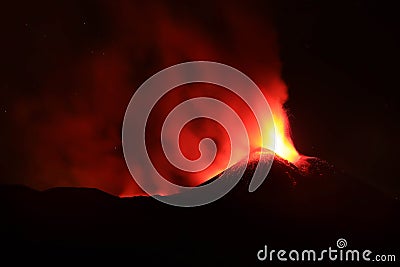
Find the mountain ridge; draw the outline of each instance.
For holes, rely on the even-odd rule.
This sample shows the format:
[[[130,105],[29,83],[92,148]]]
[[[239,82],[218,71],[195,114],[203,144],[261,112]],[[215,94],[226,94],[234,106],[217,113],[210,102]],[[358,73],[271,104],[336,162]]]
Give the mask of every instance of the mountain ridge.
[[[337,238],[346,238],[352,248],[356,247],[381,250],[388,252],[398,251],[400,205],[398,200],[393,199],[351,177],[337,171],[325,162],[317,159],[308,159],[312,171],[308,172],[282,159],[275,158],[267,178],[255,192],[248,192],[248,187],[255,164],[264,164],[256,160],[248,164],[244,176],[234,188],[219,200],[204,206],[189,208],[169,206],[151,197],[141,196],[119,198],[97,189],[81,188],[56,188],[40,191],[21,186],[0,185],[0,205],[3,217],[0,224],[1,245],[4,249],[2,255],[44,255],[50,259],[55,255],[75,259],[82,256],[92,262],[100,262],[106,257],[129,260],[133,258],[157,264],[173,263],[184,266],[195,259],[202,263],[239,264],[249,266],[258,264],[256,254],[265,244],[278,248],[324,248],[335,245]]]

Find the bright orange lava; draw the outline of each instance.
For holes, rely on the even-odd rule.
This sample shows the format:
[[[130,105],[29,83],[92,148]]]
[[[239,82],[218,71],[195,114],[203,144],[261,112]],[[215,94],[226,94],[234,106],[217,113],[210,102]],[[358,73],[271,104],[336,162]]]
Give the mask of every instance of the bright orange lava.
[[[289,161],[290,162],[295,163],[300,157],[300,155],[295,148],[292,140],[290,134],[289,122],[285,111],[282,109],[279,111],[273,111],[274,126],[272,123],[265,123],[263,130],[263,141],[261,146],[268,148],[272,150],[279,156]],[[272,134],[275,134],[275,145],[270,144],[270,140]],[[275,127],[275,131],[273,130],[273,126]]]

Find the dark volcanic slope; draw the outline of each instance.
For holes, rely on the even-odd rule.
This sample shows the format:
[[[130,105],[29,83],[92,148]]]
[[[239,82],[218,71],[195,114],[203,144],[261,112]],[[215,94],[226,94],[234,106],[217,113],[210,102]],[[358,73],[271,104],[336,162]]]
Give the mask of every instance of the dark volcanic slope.
[[[265,245],[277,249],[313,249],[335,247],[337,238],[346,238],[349,248],[370,249],[377,252],[397,254],[399,246],[399,203],[350,177],[337,172],[326,163],[316,159],[303,160],[311,164],[306,172],[280,158],[276,157],[269,175],[261,187],[252,193],[248,192],[249,177],[258,161],[251,162],[247,167],[245,175],[236,187],[220,200],[205,206],[193,208],[181,208],[169,206],[148,197],[118,198],[95,189],[75,188],[57,188],[40,192],[21,186],[0,186],[0,197],[2,216],[0,231],[3,255],[24,255],[33,260],[54,258],[75,260],[82,257],[92,262],[107,259],[114,261],[127,260],[133,264],[138,262],[190,264],[196,262],[208,264],[219,262],[226,264],[233,263],[248,266],[259,264],[255,253]]]

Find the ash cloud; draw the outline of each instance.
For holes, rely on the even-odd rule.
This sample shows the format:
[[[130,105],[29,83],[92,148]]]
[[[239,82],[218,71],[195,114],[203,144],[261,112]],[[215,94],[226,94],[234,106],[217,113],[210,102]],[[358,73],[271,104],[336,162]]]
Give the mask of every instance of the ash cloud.
[[[36,188],[43,189],[58,186],[94,187],[116,195],[144,194],[131,178],[123,158],[121,147],[121,128],[125,109],[136,88],[155,72],[174,64],[192,60],[209,60],[231,65],[247,74],[262,88],[274,112],[283,112],[282,105],[287,100],[287,90],[280,77],[280,62],[276,38],[267,8],[243,4],[199,3],[191,5],[152,4],[148,3],[134,4],[128,1],[99,2],[92,9],[88,3],[72,2],[61,7],[53,5],[53,10],[39,19],[30,13],[31,22],[26,22],[32,30],[25,46],[26,58],[21,59],[22,64],[32,64],[20,78],[28,77],[25,83],[10,79],[7,85],[11,93],[6,93],[11,105],[9,134],[15,144],[13,156],[22,155],[15,167],[20,169],[19,175],[12,178],[12,183],[23,183]],[[164,168],[173,181],[191,184],[181,179],[185,174]],[[174,94],[173,99],[178,102],[203,90]],[[169,109],[168,105],[160,105],[156,112],[164,113]],[[24,23],[21,22],[21,34],[25,34]],[[194,141],[197,137],[189,130],[189,135]],[[39,38],[47,34],[48,41]],[[225,97],[214,92],[215,97]],[[226,150],[227,146],[221,145],[222,151]],[[196,127],[201,129],[203,125],[199,123]],[[185,148],[188,154],[193,150]],[[156,152],[156,159],[161,156]],[[236,100],[231,99],[234,106]]]

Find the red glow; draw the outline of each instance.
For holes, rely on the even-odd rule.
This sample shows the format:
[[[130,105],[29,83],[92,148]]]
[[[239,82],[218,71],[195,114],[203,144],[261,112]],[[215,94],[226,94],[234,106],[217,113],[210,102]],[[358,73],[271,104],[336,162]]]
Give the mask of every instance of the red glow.
[[[288,118],[282,106],[287,99],[287,88],[280,77],[281,67],[275,33],[266,13],[255,10],[252,6],[238,5],[232,3],[214,8],[207,7],[208,20],[204,18],[203,10],[145,3],[137,5],[130,1],[109,1],[98,8],[104,12],[102,20],[107,26],[99,30],[101,37],[91,42],[78,53],[64,43],[64,37],[56,46],[65,59],[70,57],[69,64],[56,67],[40,83],[40,91],[17,101],[13,108],[16,132],[20,132],[24,141],[19,148],[25,159],[23,183],[38,189],[61,186],[95,187],[118,196],[127,196],[143,194],[142,190],[135,184],[126,167],[121,149],[121,125],[125,110],[135,88],[156,72],[171,65],[192,60],[210,60],[230,65],[244,72],[261,87],[271,107],[277,132],[272,131],[271,122],[265,122],[262,129],[265,139],[261,140],[254,119],[240,100],[212,86],[186,89],[159,104],[153,115],[155,121],[149,126],[154,134],[159,130],[161,120],[174,104],[191,97],[210,95],[227,103],[245,119],[252,147],[269,147],[268,138],[275,133],[276,141],[276,154],[294,163],[299,156],[290,138]],[[198,139],[206,136],[215,138],[220,153],[211,167],[197,174],[189,174],[175,169],[168,165],[160,151],[158,140],[149,138],[149,146],[153,158],[167,178],[179,184],[195,185],[210,178],[227,167],[227,154],[230,148],[223,130],[214,124],[204,121],[197,121],[182,133],[182,150],[188,157],[197,158]],[[234,151],[234,157],[238,162],[243,155],[242,151]],[[169,193],[160,188],[158,193]],[[74,32],[67,29],[60,32]]]

